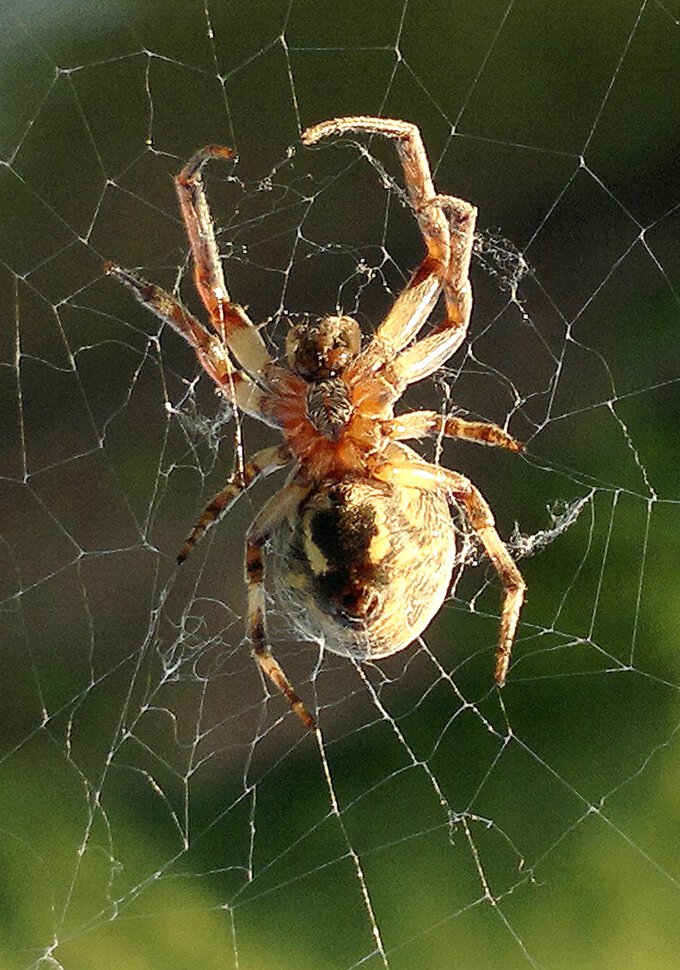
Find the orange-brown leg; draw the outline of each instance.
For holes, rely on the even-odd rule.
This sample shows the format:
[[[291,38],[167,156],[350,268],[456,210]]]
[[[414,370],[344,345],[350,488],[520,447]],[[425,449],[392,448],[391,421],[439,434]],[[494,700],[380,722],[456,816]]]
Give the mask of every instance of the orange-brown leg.
[[[272,652],[268,642],[266,627],[264,545],[277,526],[292,512],[296,509],[308,491],[307,487],[290,483],[269,500],[249,528],[246,540],[245,569],[248,597],[247,634],[250,640],[253,656],[262,671],[285,697],[294,712],[307,729],[316,728],[316,722],[291,684]]]
[[[472,309],[472,291],[469,279],[469,268],[471,259],[477,210],[466,201],[449,196],[438,196],[429,203],[443,213],[445,208],[449,215],[451,238],[449,263],[443,283],[447,312],[444,320],[440,323],[425,337],[403,351],[385,367],[385,376],[394,386],[402,391],[407,385],[418,381],[436,372],[461,345],[467,333]]]
[[[221,338],[211,332],[181,303],[161,287],[144,279],[133,271],[108,261],[105,265],[105,271],[133,291],[138,300],[157,317],[169,325],[188,342],[195,352],[199,363],[229,400],[237,407],[271,426],[278,427],[279,423],[270,410],[265,407],[266,394],[246,373],[235,367]]]
[[[468,326],[472,303],[472,295],[468,276],[477,210],[466,201],[451,196],[439,195],[435,192],[428,159],[419,130],[413,123],[392,119],[356,116],[332,119],[306,129],[302,136],[302,142],[310,146],[327,137],[354,131],[381,135],[395,140],[410,201],[425,241],[428,255],[379,328],[373,342],[366,352],[372,363],[379,365],[392,361],[395,354],[407,346],[426,321],[442,290],[445,296],[447,309],[446,318],[433,332],[398,358],[396,364],[385,368],[388,380],[400,389],[437,369],[455,350],[463,340]]]
[[[376,478],[409,487],[444,491],[463,504],[469,523],[480,539],[504,586],[504,598],[501,616],[501,627],[495,667],[495,679],[499,687],[504,686],[510,662],[512,647],[525,594],[526,585],[520,572],[498,534],[490,507],[477,488],[465,477],[457,473],[408,456],[414,453],[404,446],[393,445],[386,452],[387,461],[373,472]]]
[[[213,497],[205,507],[187,539],[185,541],[177,557],[178,564],[184,562],[206,531],[231,509],[239,497],[259,479],[268,475],[289,463],[291,458],[283,446],[275,446],[258,451],[225,487]]]
[[[203,182],[202,170],[209,159],[228,159],[234,157],[232,150],[223,146],[208,145],[196,153],[175,177],[175,187],[192,252],[196,287],[203,303],[210,316],[211,324],[244,370],[261,383],[266,384],[265,370],[271,359],[261,336],[241,305],[232,302],[226,285],[210,211]]]
[[[500,447],[517,452],[523,451],[523,445],[496,424],[485,422],[470,421],[456,416],[445,416],[433,411],[414,411],[382,422],[382,428],[385,435],[396,441],[421,438],[441,434],[447,437],[463,439],[486,445]]]

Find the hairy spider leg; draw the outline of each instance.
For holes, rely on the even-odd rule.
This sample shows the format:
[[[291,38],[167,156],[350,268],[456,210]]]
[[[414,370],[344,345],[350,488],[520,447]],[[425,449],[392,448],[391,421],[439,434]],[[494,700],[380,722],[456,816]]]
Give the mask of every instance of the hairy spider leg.
[[[245,566],[245,577],[247,585],[248,605],[247,631],[253,655],[261,670],[285,697],[296,715],[307,728],[314,729],[317,723],[294,689],[272,652],[268,642],[266,626],[264,546],[276,528],[286,517],[297,509],[309,490],[309,485],[291,482],[269,499],[249,528],[246,537]]]
[[[500,637],[496,654],[495,679],[499,687],[504,687],[510,662],[512,647],[525,594],[526,584],[520,572],[498,534],[491,509],[477,488],[464,476],[456,472],[425,462],[407,446],[393,444],[384,452],[386,461],[374,471],[374,477],[397,485],[446,492],[463,505],[469,524],[479,537],[501,580],[505,591],[501,615]]]
[[[308,128],[301,137],[306,145],[315,144],[323,138],[354,131],[378,134],[395,140],[410,201],[427,247],[427,256],[378,329],[374,341],[366,352],[376,368],[385,365],[385,376],[400,394],[405,386],[434,372],[462,343],[468,327],[472,303],[472,294],[468,276],[477,210],[463,199],[436,194],[425,149],[417,125],[399,120],[357,116],[332,119]],[[446,303],[446,317],[429,335],[394,360],[395,353],[402,351],[425,323],[443,289]]]
[[[246,413],[274,427],[279,427],[279,423],[265,406],[268,396],[248,375],[234,366],[229,357],[227,349],[221,339],[206,329],[179,301],[157,284],[149,283],[133,271],[109,262],[105,264],[105,271],[131,289],[139,301],[156,316],[169,325],[187,341],[194,350],[199,363],[232,403]]]
[[[446,317],[425,337],[401,352],[394,361],[385,367],[385,376],[401,393],[408,385],[435,373],[460,346],[465,339],[469,325],[472,307],[472,293],[469,274],[477,212],[476,208],[463,200],[448,196],[439,195],[429,204],[440,212],[449,211],[451,235],[450,258],[443,287],[447,310]]]
[[[267,386],[266,368],[272,361],[262,337],[242,306],[231,301],[225,280],[216,240],[213,221],[206,195],[202,175],[203,167],[209,159],[229,159],[234,157],[233,151],[225,146],[209,145],[201,149],[188,161],[175,178],[175,187],[192,252],[195,283],[200,297],[209,315],[211,324],[242,368],[260,384]]]
[[[291,458],[284,446],[280,445],[263,449],[256,453],[230,481],[205,506],[191,532],[185,541],[177,557],[178,565],[184,561],[209,528],[231,509],[240,496],[259,480],[290,463]]]
[[[523,452],[524,446],[496,424],[488,422],[471,421],[455,416],[445,416],[433,411],[414,411],[382,422],[383,433],[395,441],[434,436],[441,434],[446,437],[463,439],[486,445],[501,447],[514,452]]]

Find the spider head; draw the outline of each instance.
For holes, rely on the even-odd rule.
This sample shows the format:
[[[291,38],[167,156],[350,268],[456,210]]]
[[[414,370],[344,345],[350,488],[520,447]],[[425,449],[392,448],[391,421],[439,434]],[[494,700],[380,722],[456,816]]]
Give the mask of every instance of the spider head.
[[[297,374],[309,381],[319,381],[334,377],[341,373],[359,352],[361,344],[361,332],[358,322],[349,316],[335,316],[329,315],[312,324],[298,324],[290,328],[286,340],[286,356],[289,367]]]

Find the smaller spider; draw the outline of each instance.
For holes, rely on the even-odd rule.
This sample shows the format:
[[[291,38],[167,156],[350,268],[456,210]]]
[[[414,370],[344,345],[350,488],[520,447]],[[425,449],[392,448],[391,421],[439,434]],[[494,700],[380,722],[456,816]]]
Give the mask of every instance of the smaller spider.
[[[209,145],[195,154],[174,179],[193,258],[196,287],[209,317],[206,328],[173,296],[129,270],[108,262],[105,270],[132,289],[139,300],[189,342],[201,366],[221,391],[238,409],[281,431],[284,443],[258,451],[206,506],[180,552],[178,562],[184,561],[203,534],[260,478],[289,465],[288,481],[266,504],[246,532],[245,575],[248,593],[247,633],[255,660],[308,729],[317,724],[270,650],[265,623],[264,548],[272,541],[275,585],[301,635],[358,661],[385,658],[407,647],[423,632],[443,603],[449,589],[455,556],[455,533],[448,505],[459,503],[502,580],[504,595],[495,671],[497,685],[504,685],[525,590],[524,580],[496,530],[490,508],[476,487],[460,473],[426,462],[403,441],[441,434],[521,452],[522,446],[499,426],[421,410],[394,417],[394,405],[409,385],[434,373],[460,347],[468,328],[472,303],[469,271],[477,209],[461,199],[436,193],[419,129],[406,121],[357,116],[330,120],[308,128],[301,137],[305,146],[348,131],[382,135],[395,141],[411,206],[428,252],[364,350],[358,323],[347,315],[327,315],[314,324],[292,325],[286,339],[285,363],[272,360],[258,329],[228,294],[201,172],[207,160],[233,158],[231,149]],[[415,339],[444,295],[444,317],[420,341]]]

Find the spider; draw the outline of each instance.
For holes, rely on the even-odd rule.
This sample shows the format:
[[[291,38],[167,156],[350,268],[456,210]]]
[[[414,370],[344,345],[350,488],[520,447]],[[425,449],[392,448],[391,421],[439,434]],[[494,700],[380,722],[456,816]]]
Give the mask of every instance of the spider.
[[[383,659],[407,647],[421,634],[441,607],[450,586],[456,547],[450,503],[461,506],[501,579],[504,591],[494,680],[504,686],[525,589],[523,578],[497,532],[489,506],[476,487],[460,473],[427,462],[403,442],[435,435],[459,438],[520,452],[523,446],[498,426],[422,410],[395,416],[393,408],[407,386],[434,373],[460,346],[468,330],[472,301],[469,271],[477,211],[468,201],[436,193],[419,129],[403,120],[358,116],[332,119],[305,129],[301,142],[310,147],[325,138],[351,132],[385,136],[395,142],[411,206],[424,240],[427,254],[363,350],[358,321],[339,312],[312,323],[291,325],[286,339],[285,362],[272,359],[259,330],[227,290],[202,175],[207,160],[233,158],[231,149],[210,144],[196,153],[175,177],[175,186],[192,253],[196,288],[209,317],[207,328],[173,296],[129,270],[108,262],[106,271],[129,287],[146,307],[185,338],[219,391],[243,412],[281,431],[284,442],[257,452],[205,507],[178,555],[181,564],[202,536],[257,480],[288,465],[290,470],[285,485],[266,503],[248,529],[245,547],[245,578],[247,586],[247,636],[260,670],[278,688],[307,729],[317,724],[272,653],[266,632],[264,546],[272,545],[275,587],[301,635],[356,661]],[[419,340],[415,339],[444,295],[444,317]]]

